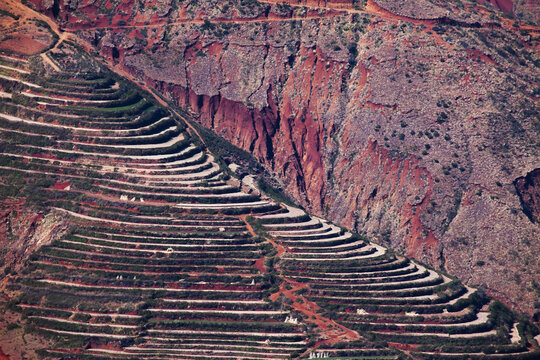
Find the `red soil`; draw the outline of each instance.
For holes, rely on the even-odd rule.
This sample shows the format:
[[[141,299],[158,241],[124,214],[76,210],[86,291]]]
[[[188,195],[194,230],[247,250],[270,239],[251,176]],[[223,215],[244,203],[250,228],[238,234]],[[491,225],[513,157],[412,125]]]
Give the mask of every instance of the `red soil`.
[[[61,183],[63,182],[58,182],[54,184],[52,188],[56,190],[66,190],[70,185],[70,183],[69,182]]]
[[[3,352],[1,348],[0,349],[0,360],[9,360],[9,357]]]
[[[3,34],[7,38],[0,42],[0,49],[9,50],[28,55],[34,54],[42,51],[50,45],[53,40],[49,38],[36,26],[32,22],[36,17],[34,11],[30,10],[19,1],[4,1],[0,3],[0,8],[16,15],[19,16],[18,21],[6,16],[0,17],[0,26],[4,29]],[[38,13],[37,19],[46,17]],[[53,22],[49,18],[48,22]]]
[[[363,66],[359,64],[358,64],[356,68],[357,68],[357,71],[361,73],[361,76],[360,81],[358,85],[358,88],[364,88],[367,82],[368,70]]]
[[[0,43],[0,49],[13,51],[27,55],[35,54],[45,49],[46,45],[28,36],[22,35],[17,35],[10,39],[4,40]]]
[[[506,12],[511,13],[513,12],[513,0],[491,0],[492,3],[497,7],[502,10]]]
[[[10,199],[6,199],[2,201],[0,201],[0,205],[10,206],[23,205],[25,204],[26,200],[25,198],[14,198]]]
[[[264,262],[266,258],[260,258],[255,262],[254,267],[256,267],[261,273],[266,274],[267,272]],[[253,237],[257,237],[257,235],[254,231],[252,227],[246,220],[247,215],[242,215],[238,217],[245,223],[245,224],[248,231]]]
[[[261,273],[266,274],[267,272],[266,268],[265,267],[264,262],[265,258],[261,258],[256,261],[254,265]]]
[[[267,239],[267,241],[271,243],[277,250],[277,252],[276,257],[280,257],[282,254],[286,252],[286,249],[281,245],[270,239]]]
[[[492,65],[492,66],[496,66],[497,64],[491,57],[478,50],[468,49],[465,51],[470,55],[479,59],[480,59],[486,63]]]
[[[278,292],[270,296],[270,300],[274,301],[282,294],[293,302],[292,305],[293,309],[303,314],[305,321],[316,325],[322,340],[318,342],[303,354],[306,354],[324,344],[334,344],[341,341],[351,341],[359,339],[360,335],[356,332],[341,325],[332,320],[317,313],[317,310],[320,308],[317,304],[306,299],[302,296],[295,293],[296,291],[309,288],[307,284],[297,282],[283,276],[278,276],[285,281],[281,286]],[[284,287],[288,285],[292,286],[289,290]]]
[[[395,105],[391,107],[387,105],[379,104],[374,103],[370,101],[366,101],[366,102],[365,106],[373,110],[378,110],[386,108],[395,108]]]
[[[9,280],[10,276],[8,274],[3,280],[0,286],[0,293],[2,293],[4,292]],[[0,355],[1,353],[1,348],[0,350]],[[1,360],[1,357],[0,359]]]
[[[85,205],[86,205],[94,207],[99,207],[99,204],[98,204],[94,202],[88,202],[84,201],[80,204]]]
[[[338,8],[348,9],[352,8],[353,0],[289,0],[283,1],[285,0],[259,0],[259,2],[274,4],[279,4],[286,3],[291,6],[306,6],[311,7],[334,8]]]
[[[137,20],[137,16],[134,21],[126,21],[127,19],[123,19],[115,17],[112,25],[108,23],[107,19],[101,18],[91,21],[71,22],[67,25],[70,31],[106,29],[132,29],[155,28],[160,28],[166,26],[184,24],[204,24],[206,21],[201,19],[205,14],[197,14],[196,19],[188,18],[182,18],[182,12],[176,21],[170,22],[159,19],[151,19],[153,20],[141,19]],[[331,16],[343,15],[343,12],[337,11],[330,11],[324,15],[320,15],[315,12],[310,13],[304,16],[281,17],[271,14],[267,16],[263,15],[255,18],[245,18],[233,17],[232,19],[224,18],[215,18],[210,21],[214,23],[229,23],[233,24],[250,23],[261,23],[281,21],[321,19]],[[121,20],[125,22],[129,22],[129,24],[125,24],[117,22]]]
[[[277,275],[280,279],[284,280],[280,287],[279,291],[273,294],[269,297],[271,301],[276,301],[280,295],[283,295],[292,301],[292,305],[293,309],[302,313],[305,317],[305,321],[315,324],[320,333],[320,335],[323,340],[316,343],[312,348],[308,349],[305,353],[309,352],[323,344],[333,344],[341,341],[352,340],[356,340],[360,337],[358,333],[339,324],[328,318],[326,318],[317,313],[319,307],[316,303],[312,302],[297,294],[295,292],[300,290],[309,288],[307,284],[298,282],[281,275]],[[272,244],[277,250],[275,257],[279,258],[282,254],[286,252],[285,248],[272,239],[266,237],[266,241]],[[247,215],[243,215],[239,218],[244,221],[249,232],[253,237],[257,236],[252,227],[246,220]],[[256,261],[255,266],[263,273],[267,272],[264,266],[265,257]],[[290,289],[285,289],[286,285]]]
[[[404,351],[414,351],[420,346],[417,344],[409,344],[393,343],[389,342],[388,345],[397,349]]]
[[[159,200],[145,199],[143,203],[139,202],[138,198],[134,201],[129,200],[131,199],[125,200],[120,200],[117,196],[109,195],[105,195],[101,193],[93,193],[89,191],[71,190],[71,191],[86,195],[90,197],[113,202],[118,202],[127,203],[131,205],[150,204],[157,204],[161,205],[166,204],[172,206],[176,204],[165,200]],[[113,207],[113,208],[130,211],[138,212],[138,210],[130,208],[120,207]],[[58,189],[54,187],[46,190],[65,190],[63,189]],[[92,204],[86,203],[92,206]]]

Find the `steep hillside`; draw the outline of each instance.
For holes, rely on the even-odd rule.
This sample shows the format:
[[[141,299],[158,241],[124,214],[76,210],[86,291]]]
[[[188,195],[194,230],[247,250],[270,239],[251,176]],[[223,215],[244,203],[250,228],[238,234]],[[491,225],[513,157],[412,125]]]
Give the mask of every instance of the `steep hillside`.
[[[0,102],[0,169],[3,215],[0,239],[9,243],[12,252],[0,254],[9,264],[0,283],[0,358],[18,359],[248,359],[463,359],[534,359],[539,355],[538,328],[522,315],[511,311],[498,301],[444,273],[407,258],[296,207],[285,205],[259,191],[254,178],[236,164],[227,164],[227,155],[244,153],[194,124],[185,113],[163,106],[164,102],[97,62],[74,43],[72,34],[58,31],[52,22],[49,26],[57,40],[31,57],[4,51],[1,56]],[[523,201],[537,182],[534,174],[517,183]],[[42,16],[21,7],[20,22]]]
[[[284,205],[260,193],[250,177],[232,178],[230,170],[203,145],[213,139],[201,135],[185,118],[155,102],[152,96],[97,64],[68,41],[62,40],[51,50],[27,59],[3,55],[2,101],[0,111],[2,189],[7,205],[20,207],[18,220],[6,226],[15,235],[31,229],[33,235],[19,236],[13,240],[29,252],[2,280],[0,349],[10,359],[240,359],[408,359],[458,358],[498,359],[501,351],[507,359],[534,359],[538,354],[537,328],[524,317],[512,312],[499,302],[445,274],[408,259],[300,209]],[[29,208],[49,215],[27,221]],[[36,245],[30,248],[24,239],[37,237]],[[26,201],[15,203],[14,194]]]
[[[34,6],[55,17],[66,31],[74,32],[108,60],[159,91],[166,99],[193,110],[199,122],[243,149],[251,152],[282,181],[284,190],[308,210],[354,230],[378,238],[382,243],[439,268],[443,268],[470,284],[479,285],[517,309],[533,314],[538,293],[539,258],[538,223],[532,222],[513,183],[540,167],[538,148],[538,40],[540,29],[527,17],[514,18],[509,14],[468,1],[289,1],[289,6],[280,1],[233,0],[216,3],[212,1],[130,1],[56,2],[33,0]]]

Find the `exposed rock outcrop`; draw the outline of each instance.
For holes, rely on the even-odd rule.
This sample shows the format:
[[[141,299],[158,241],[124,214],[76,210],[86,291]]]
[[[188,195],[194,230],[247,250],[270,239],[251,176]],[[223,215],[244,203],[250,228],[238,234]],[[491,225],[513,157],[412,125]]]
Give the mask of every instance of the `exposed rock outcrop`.
[[[68,224],[63,215],[54,211],[46,213],[28,207],[24,205],[24,200],[16,202],[3,201],[0,207],[0,272],[2,275],[13,271],[17,272],[24,264],[24,260],[33,252],[42,246],[50,243],[66,232]]]
[[[540,222],[540,169],[536,169],[526,175],[526,176],[517,178],[514,182],[517,191],[523,208],[523,211],[532,222],[536,223]]]

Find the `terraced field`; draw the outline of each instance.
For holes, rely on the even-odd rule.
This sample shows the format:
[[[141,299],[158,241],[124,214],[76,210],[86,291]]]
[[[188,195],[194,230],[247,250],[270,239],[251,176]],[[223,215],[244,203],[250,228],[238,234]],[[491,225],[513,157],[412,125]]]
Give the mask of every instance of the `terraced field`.
[[[0,62],[0,109],[2,198],[20,193],[31,204],[69,219],[69,229],[58,239],[31,255],[22,273],[8,281],[6,292],[16,296],[9,306],[23,313],[27,330],[49,338],[54,345],[38,351],[43,357],[70,359],[276,359],[305,358],[350,359],[456,359],[467,358],[532,359],[539,355],[530,325],[520,321],[501,304],[443,274],[395,254],[383,247],[296,208],[285,206],[256,191],[245,192],[198,139],[189,124],[126,81],[104,69],[65,43],[47,57],[62,71],[44,76],[37,61],[2,55]]]

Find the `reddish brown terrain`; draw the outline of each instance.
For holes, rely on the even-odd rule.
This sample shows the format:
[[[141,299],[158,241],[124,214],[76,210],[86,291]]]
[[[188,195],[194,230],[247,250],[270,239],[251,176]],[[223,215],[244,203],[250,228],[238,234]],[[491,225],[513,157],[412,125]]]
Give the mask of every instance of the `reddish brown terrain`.
[[[253,1],[147,1],[33,2],[39,13],[14,0],[7,0],[0,8],[6,17],[0,58],[0,359],[142,359],[314,359],[537,359],[540,329],[526,316],[485,295],[484,289],[515,309],[538,315],[538,236],[540,177],[538,146],[538,26],[477,4],[431,0],[403,1]],[[25,24],[34,38],[44,31],[51,36],[30,52],[31,37],[19,38],[17,51],[8,44]],[[297,207],[268,184],[276,185],[311,213]],[[247,151],[235,148],[200,125],[205,126]],[[361,237],[333,223],[367,234]]]
[[[0,206],[0,256],[4,260],[0,267],[0,271],[7,274],[11,271],[19,270],[23,265],[23,261],[30,254],[41,246],[51,242],[65,231],[66,224],[64,223],[60,214],[43,214],[39,212],[33,211],[24,205],[24,200],[15,203],[8,201],[1,201]]]
[[[64,30],[75,33],[84,41],[95,46],[100,55],[182,107],[189,107],[203,125],[252,154],[281,181],[284,190],[308,210],[359,232],[379,238],[380,242],[433,266],[443,268],[468,283],[481,286],[517,309],[534,314],[539,263],[538,223],[530,220],[513,182],[539,168],[537,111],[538,91],[538,24],[534,22],[539,7],[518,0],[512,9],[528,15],[515,17],[469,1],[288,1],[231,1],[218,4],[208,1],[148,1],[143,7],[134,1],[65,3],[31,0],[34,7],[57,19]],[[510,12],[510,2],[497,1],[495,5]]]
[[[2,5],[0,16],[0,49],[5,50],[23,55],[31,55],[42,51],[53,44],[55,33],[46,27],[39,24],[36,18],[27,15],[21,8],[20,4],[10,2]]]
[[[308,354],[313,350],[321,345],[326,344],[332,345],[341,341],[354,341],[360,339],[359,333],[339,324],[331,319],[320,315],[318,311],[320,308],[317,304],[296,293],[301,290],[310,288],[307,284],[295,281],[289,278],[281,276],[283,282],[280,286],[278,291],[269,296],[270,301],[277,301],[281,298],[285,298],[290,300],[293,309],[306,316],[306,321],[315,326],[319,335],[321,340],[303,353]],[[276,242],[276,239],[267,238],[267,240],[276,250],[275,258],[279,258],[287,251],[284,247]],[[257,261],[254,265],[263,273],[268,273],[263,264],[266,258],[262,258],[263,262]],[[248,230],[253,236],[257,236],[251,225],[246,220],[246,216],[241,216],[242,219],[246,224]]]

